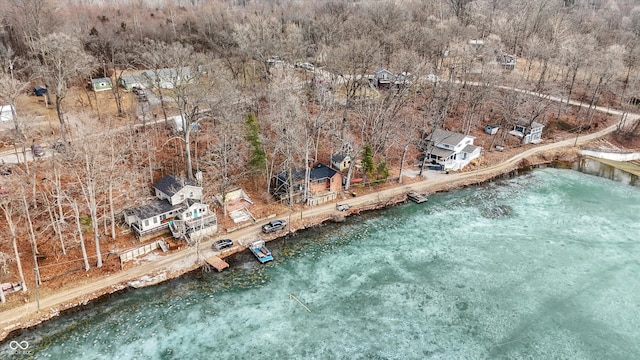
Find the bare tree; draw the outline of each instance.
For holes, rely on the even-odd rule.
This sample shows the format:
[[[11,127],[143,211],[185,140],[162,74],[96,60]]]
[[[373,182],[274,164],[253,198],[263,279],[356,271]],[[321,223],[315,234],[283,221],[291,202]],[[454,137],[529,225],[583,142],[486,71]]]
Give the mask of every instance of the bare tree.
[[[18,211],[13,205],[11,201],[7,199],[8,200],[0,202],[0,208],[3,211],[5,218],[9,231],[10,239],[13,247],[16,264],[21,285],[22,285],[22,291],[26,293],[27,289],[24,274],[23,275],[22,263],[17,243],[18,235],[18,224],[21,219],[21,215]]]
[[[64,116],[63,102],[67,95],[69,82],[75,80],[84,80],[89,76],[92,70],[94,61],[92,56],[86,54],[80,41],[64,33],[52,33],[38,41],[36,45],[36,55],[41,55],[41,75],[46,79],[46,83],[53,85],[55,89],[55,100],[56,110],[61,127],[63,138],[65,138],[67,127]]]
[[[83,141],[80,142],[80,162],[75,170],[75,176],[78,182],[90,216],[93,235],[95,244],[97,263],[98,268],[103,267],[100,241],[100,233],[99,229],[100,219],[98,215],[100,198],[98,196],[103,190],[103,176],[102,171],[104,171],[102,149],[95,147],[91,137],[87,134],[82,134]],[[90,126],[85,122],[81,128],[90,133]]]
[[[56,32],[61,23],[58,13],[58,8],[49,0],[10,0],[9,4],[6,8],[11,15],[6,18],[11,24],[9,28],[12,36],[10,38],[19,55],[24,56],[29,54],[38,52],[37,42],[52,32]]]
[[[90,265],[89,265],[87,253],[84,240],[83,231],[80,221],[80,214],[77,202],[73,201],[71,204],[75,215],[76,224],[79,237],[80,241],[81,249],[83,257],[85,271],[88,271],[90,269]]]

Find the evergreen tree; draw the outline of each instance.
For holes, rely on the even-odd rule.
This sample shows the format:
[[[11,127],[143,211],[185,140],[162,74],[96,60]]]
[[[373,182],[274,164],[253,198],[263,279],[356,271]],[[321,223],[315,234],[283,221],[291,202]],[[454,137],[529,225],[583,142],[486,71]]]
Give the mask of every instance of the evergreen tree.
[[[259,137],[259,128],[258,124],[257,119],[253,114],[248,114],[245,122],[248,131],[246,137],[249,142],[251,146],[251,152],[249,160],[249,167],[259,172],[265,172],[266,155]]]
[[[370,146],[366,145],[364,148],[362,158],[362,165],[365,176],[367,176],[371,174],[375,169],[373,158],[373,152]]]
[[[389,176],[389,170],[385,161],[383,161],[378,164],[377,169],[378,178],[383,180],[384,183]]]

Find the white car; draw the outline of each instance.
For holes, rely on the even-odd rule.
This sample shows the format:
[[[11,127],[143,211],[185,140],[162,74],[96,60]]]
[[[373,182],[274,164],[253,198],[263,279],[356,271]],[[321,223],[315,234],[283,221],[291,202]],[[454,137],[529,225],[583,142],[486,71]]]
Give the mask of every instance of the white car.
[[[298,63],[295,65],[296,67],[305,69],[311,71],[313,71],[315,67],[314,66],[314,65],[308,62],[303,62],[305,63]]]
[[[427,77],[427,81],[433,83],[438,83],[440,81],[438,76],[434,74],[428,74]]]

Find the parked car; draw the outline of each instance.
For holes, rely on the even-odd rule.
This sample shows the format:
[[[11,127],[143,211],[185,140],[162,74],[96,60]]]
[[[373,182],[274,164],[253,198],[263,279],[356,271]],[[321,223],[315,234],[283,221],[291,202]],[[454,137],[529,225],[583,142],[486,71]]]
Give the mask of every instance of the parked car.
[[[37,144],[33,144],[31,147],[33,155],[33,156],[37,157],[41,157],[45,155],[45,151],[43,147],[41,145]]]
[[[134,86],[133,88],[132,86],[132,92],[137,95],[139,101],[148,101],[147,93],[146,92],[144,88],[138,86]]]
[[[43,96],[47,94],[48,92],[47,88],[46,88],[42,86],[35,86],[33,91],[33,95],[38,96]]]
[[[300,68],[307,69],[305,70],[313,71],[315,67],[314,66],[314,65],[308,62],[303,62],[305,63],[296,63],[295,67]]]
[[[285,228],[287,224],[285,220],[273,220],[262,226],[262,232],[266,234],[274,232]]]
[[[440,80],[438,76],[434,74],[428,74],[427,77],[427,81],[436,84],[434,83],[438,83]]]
[[[222,239],[215,241],[212,247],[215,249],[213,250],[222,250],[229,247],[233,246],[233,241],[230,239]]]
[[[337,210],[340,211],[345,211],[350,209],[350,205],[348,204],[337,204],[336,207]]]
[[[137,95],[146,94],[145,89],[139,86],[133,86],[132,88],[132,92]]]

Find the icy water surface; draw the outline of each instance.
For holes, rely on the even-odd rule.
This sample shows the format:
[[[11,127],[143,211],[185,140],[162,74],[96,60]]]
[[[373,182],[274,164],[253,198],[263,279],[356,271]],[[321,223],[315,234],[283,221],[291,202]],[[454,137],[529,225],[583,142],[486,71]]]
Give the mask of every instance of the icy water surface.
[[[231,272],[196,274],[155,287],[127,292],[96,303],[88,309],[54,320],[13,340],[30,342],[27,350],[11,350],[7,343],[0,346],[0,358],[105,359],[540,359],[640,359],[640,254],[639,237],[640,191],[636,188],[570,171],[545,168],[514,179],[434,196],[426,203],[407,205],[350,219],[345,224],[326,226],[270,245],[277,261],[262,267],[247,252],[231,259]],[[289,297],[293,293],[310,311]]]

